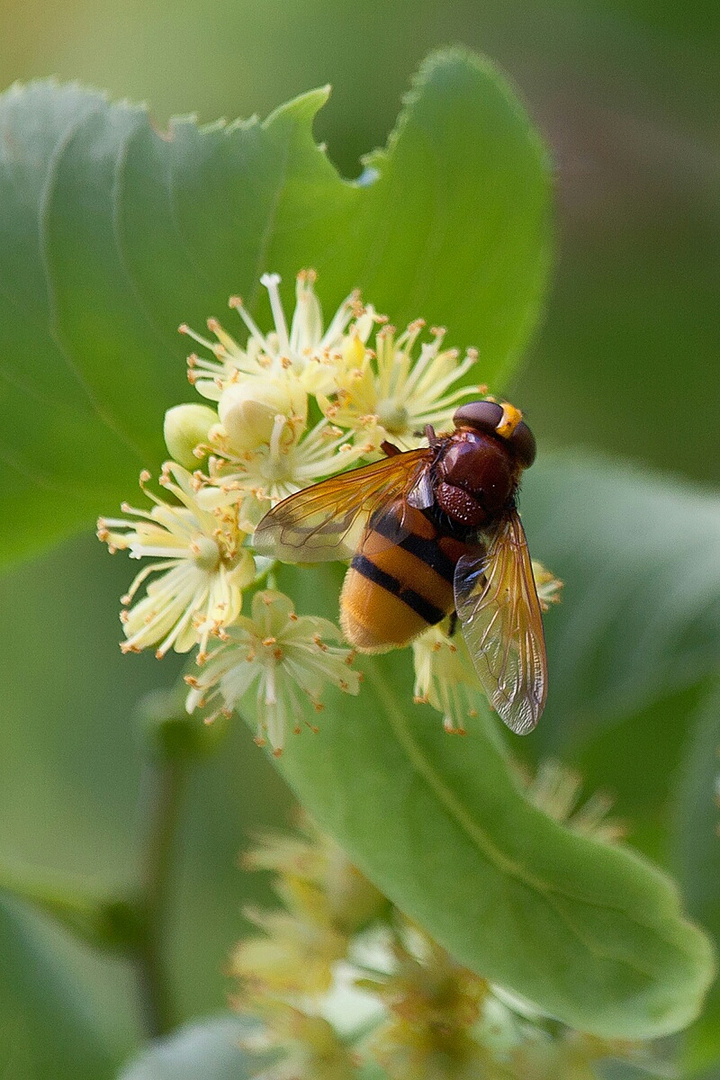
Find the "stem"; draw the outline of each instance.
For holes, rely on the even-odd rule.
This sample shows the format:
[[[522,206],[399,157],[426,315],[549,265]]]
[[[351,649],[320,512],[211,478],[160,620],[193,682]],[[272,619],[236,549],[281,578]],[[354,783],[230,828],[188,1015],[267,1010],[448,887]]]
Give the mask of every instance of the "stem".
[[[141,914],[141,932],[136,955],[136,965],[143,1016],[149,1036],[153,1038],[166,1034],[174,1028],[174,1013],[170,983],[164,951],[167,909],[171,883],[174,840],[187,771],[186,764],[177,757],[159,757],[147,763],[143,780],[143,797],[141,802],[145,840],[141,866],[139,906]]]

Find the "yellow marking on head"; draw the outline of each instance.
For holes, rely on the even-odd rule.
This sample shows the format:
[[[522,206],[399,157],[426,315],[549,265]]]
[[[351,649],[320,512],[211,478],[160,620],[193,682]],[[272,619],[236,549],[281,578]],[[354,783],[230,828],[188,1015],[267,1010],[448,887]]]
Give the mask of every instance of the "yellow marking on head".
[[[495,430],[497,434],[504,438],[510,438],[523,418],[522,412],[512,405],[506,402],[502,402],[503,415]]]

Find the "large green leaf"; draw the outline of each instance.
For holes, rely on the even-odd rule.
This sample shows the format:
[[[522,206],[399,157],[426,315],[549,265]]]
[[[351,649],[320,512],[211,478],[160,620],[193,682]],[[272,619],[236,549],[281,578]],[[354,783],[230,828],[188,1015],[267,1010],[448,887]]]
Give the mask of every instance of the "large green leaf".
[[[711,948],[701,932],[682,919],[674,887],[661,873],[626,850],[601,844],[561,827],[525,801],[500,744],[496,722],[482,712],[466,740],[447,736],[433,711],[412,704],[412,678],[407,653],[365,661],[366,682],[358,699],[332,700],[323,715],[319,734],[290,738],[279,766],[305,807],[338,839],[357,863],[396,904],[419,921],[462,962],[576,1027],[610,1037],[648,1037],[680,1029],[696,1016],[713,971]],[[319,593],[317,573],[290,570],[285,580],[299,596],[313,577],[312,595]]]
[[[543,722],[521,749],[537,759],[550,752],[574,757],[591,791],[599,787],[615,798],[614,812],[627,823],[633,842],[668,865],[668,823],[676,771],[688,754],[692,765],[684,764],[681,825],[676,826],[674,871],[681,867],[680,883],[691,911],[720,943],[714,837],[708,821],[713,812],[711,789],[714,752],[707,743],[712,718],[702,721],[697,735],[698,709],[718,671],[720,652],[720,497],[683,481],[597,458],[572,458],[567,454],[537,465],[528,475],[521,502],[532,551],[566,581],[562,606],[546,617],[550,667],[550,694]],[[699,1055],[720,1049],[717,1039],[720,991],[716,983],[700,1022],[690,1035]]]
[[[312,122],[328,91],[315,90],[278,109],[268,120],[200,128],[191,120],[175,121],[165,136],[156,131],[143,108],[108,104],[100,95],[44,82],[7,92],[0,102],[0,457],[3,462],[1,550],[6,556],[46,544],[115,506],[131,489],[140,466],[156,467],[163,456],[161,433],[163,409],[190,396],[184,373],[185,346],[175,331],[182,321],[201,329],[207,316],[222,314],[229,295],[241,293],[261,320],[267,317],[257,279],[267,269],[280,271],[289,301],[296,271],[311,264],[320,272],[320,294],[329,313],[354,285],[399,324],[419,315],[450,327],[453,344],[478,344],[483,354],[483,378],[495,382],[510,371],[535,318],[547,263],[548,168],[542,146],[511,90],[486,62],[460,51],[439,52],[422,67],[386,150],[373,154],[361,184],[342,180],[312,136]]]
[[[540,752],[571,752],[594,740],[600,733],[673,694],[699,684],[718,669],[720,634],[720,498],[688,483],[596,457],[561,455],[538,464],[528,473],[521,496],[521,508],[533,557],[540,559],[565,581],[562,606],[545,618],[550,662],[550,688],[546,713],[533,739]]]
[[[0,953],[3,957],[0,972],[0,1075],[17,1080],[104,1080],[113,1074],[111,1054],[102,1045],[94,1024],[90,999],[74,982],[72,975],[50,943],[41,939],[20,907],[3,899],[0,903]]]

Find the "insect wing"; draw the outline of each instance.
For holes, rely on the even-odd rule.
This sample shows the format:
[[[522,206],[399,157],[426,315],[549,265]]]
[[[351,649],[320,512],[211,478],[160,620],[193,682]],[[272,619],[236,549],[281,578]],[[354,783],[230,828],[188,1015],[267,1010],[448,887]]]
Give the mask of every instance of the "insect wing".
[[[384,503],[395,501],[414,485],[423,466],[433,456],[429,448],[420,448],[402,453],[328,479],[289,496],[266,514],[255,531],[253,544],[259,554],[290,562],[313,562],[349,559],[357,549],[370,514]],[[411,529],[404,530],[400,518],[392,536],[387,537],[388,545],[398,543]]]
[[[492,538],[485,554],[477,557],[465,555],[458,561],[454,579],[456,609],[480,681],[491,703],[506,724],[516,733],[525,734],[535,727],[543,711],[547,690],[547,665],[541,613],[524,531],[516,511],[512,511]]]

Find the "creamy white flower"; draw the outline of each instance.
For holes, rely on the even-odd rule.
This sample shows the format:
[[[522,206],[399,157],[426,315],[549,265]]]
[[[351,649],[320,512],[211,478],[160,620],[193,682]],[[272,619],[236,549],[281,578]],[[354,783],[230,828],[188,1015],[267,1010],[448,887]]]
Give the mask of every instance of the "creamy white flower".
[[[358,293],[352,293],[341,304],[326,330],[323,329],[322,311],[314,289],[316,274],[310,269],[297,274],[296,303],[289,330],[279,291],[280,277],[276,274],[264,274],[260,281],[268,291],[274,324],[274,329],[265,335],[250,315],[240,298],[232,297],[229,303],[241,316],[249,335],[244,347],[215,319],[208,320],[208,328],[217,340],[212,341],[196,333],[184,323],[179,331],[188,335],[212,355],[212,359],[192,353],[188,361],[190,381],[205,398],[217,401],[226,387],[248,375],[269,375],[298,383],[305,392],[312,393],[333,387],[335,370],[343,340],[349,334],[366,342],[373,326],[374,312],[362,306]]]
[[[449,638],[443,623],[430,628],[417,637],[412,643],[415,673],[414,697],[417,704],[428,704],[442,714],[444,729],[450,733],[465,734],[465,719],[478,715],[475,704],[479,691],[478,682],[462,635],[458,633]]]
[[[154,645],[158,656],[163,656],[171,647],[183,654],[199,644],[201,654],[206,651],[209,636],[218,635],[241,611],[242,590],[254,580],[255,566],[251,553],[242,545],[246,534],[238,528],[236,510],[227,506],[210,513],[198,503],[191,474],[175,463],[167,463],[159,482],[180,505],[164,501],[147,489],[148,473],[141,474],[141,487],[154,504],[150,510],[138,509],[124,504],[122,508],[128,518],[115,519],[101,518],[98,522],[98,537],[109,545],[110,550],[129,550],[131,559],[153,559],[136,577],[127,595],[121,599],[126,608],[121,615],[127,640],[122,645],[123,652],[138,651]],[[145,596],[130,607],[139,588],[154,572],[160,575],[148,584]]]
[[[324,477],[332,475],[355,463],[370,449],[368,445],[353,445],[347,442],[347,434],[323,419],[299,438],[297,426],[283,414],[277,414],[269,441],[243,454],[234,452],[230,439],[220,427],[213,433],[212,444],[214,452],[205,488],[198,497],[209,507],[238,504],[241,526],[249,531],[254,529],[263,515],[279,501]]]
[[[357,339],[347,338],[341,362],[337,367],[335,388],[329,393],[318,393],[318,401],[324,414],[338,426],[353,429],[363,441],[372,443],[376,450],[385,439],[399,442],[404,449],[419,446],[426,425],[431,424],[441,429],[450,427],[453,412],[459,401],[486,392],[485,386],[457,387],[458,383],[477,362],[477,352],[469,348],[462,362],[456,349],[442,349],[445,329],[431,328],[431,341],[417,343],[425,322],[417,319],[397,338],[394,326],[383,326],[376,335],[374,352]]]
[[[200,675],[185,678],[191,687],[187,702],[188,712],[219,698],[220,705],[215,714],[232,712],[249,691],[255,689],[257,716],[257,741],[262,744],[267,738],[276,755],[281,753],[287,730],[299,732],[310,706],[316,711],[321,708],[320,697],[323,687],[329,683],[348,693],[357,694],[361,676],[351,668],[353,653],[349,649],[327,644],[325,640],[341,641],[340,631],[329,621],[318,617],[296,616],[292,601],[282,593],[272,590],[257,592],[253,599],[251,618],[240,616],[228,630],[223,644],[210,654]]]

